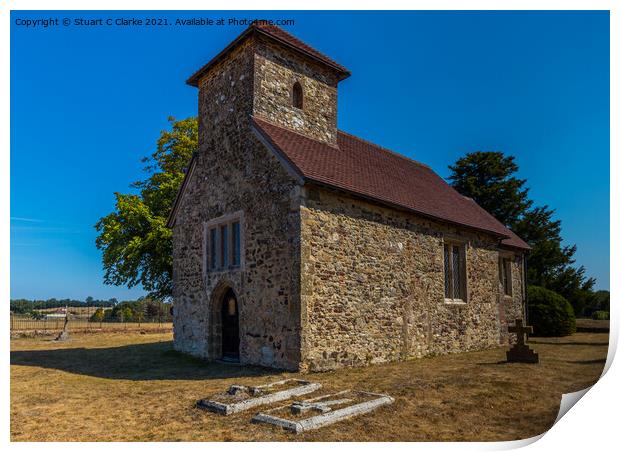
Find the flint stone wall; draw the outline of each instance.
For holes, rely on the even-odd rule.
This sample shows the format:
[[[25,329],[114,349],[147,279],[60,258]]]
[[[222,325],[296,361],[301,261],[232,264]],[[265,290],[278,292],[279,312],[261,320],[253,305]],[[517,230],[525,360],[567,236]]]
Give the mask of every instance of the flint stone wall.
[[[523,269],[523,253],[515,253],[509,256],[512,260],[512,270],[511,274],[512,290],[512,295],[508,296],[504,295],[502,281],[500,280],[499,311],[500,315],[500,336],[502,344],[511,344],[516,343],[516,334],[508,333],[508,327],[513,324],[515,319],[525,319],[524,312],[524,293],[523,280],[524,276]]]
[[[502,324],[521,316],[521,259],[513,265],[513,298],[502,300],[504,321],[500,320],[499,270],[497,240],[485,234],[466,232],[413,215],[378,206],[330,191],[315,188],[308,190],[301,209],[301,256],[302,367],[314,370],[324,370],[342,366],[356,366],[432,355],[486,349],[507,341],[501,334]],[[463,304],[449,303],[444,300],[443,241],[445,235],[465,241],[466,247],[468,300]]]
[[[254,114],[275,124],[333,145],[337,144],[337,78],[333,72],[309,60],[304,60],[286,48],[259,40],[256,46],[255,67]],[[295,108],[292,104],[292,88],[295,82],[299,82],[303,90],[303,109]]]

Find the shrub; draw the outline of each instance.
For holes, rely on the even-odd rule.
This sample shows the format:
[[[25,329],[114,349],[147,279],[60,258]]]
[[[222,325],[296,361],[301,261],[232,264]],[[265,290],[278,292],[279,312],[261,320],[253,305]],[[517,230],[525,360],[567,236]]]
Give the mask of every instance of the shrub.
[[[91,322],[102,322],[105,317],[105,312],[103,308],[98,308],[93,314],[90,319]]]
[[[539,336],[564,336],[572,334],[576,331],[576,325],[574,312],[572,306],[565,298],[553,291],[537,286],[529,286],[528,291],[529,323],[534,327],[534,335]]]
[[[610,315],[608,311],[602,311],[598,310],[600,311],[595,311],[592,315],[592,319],[595,320],[609,320],[610,316],[609,318]]]

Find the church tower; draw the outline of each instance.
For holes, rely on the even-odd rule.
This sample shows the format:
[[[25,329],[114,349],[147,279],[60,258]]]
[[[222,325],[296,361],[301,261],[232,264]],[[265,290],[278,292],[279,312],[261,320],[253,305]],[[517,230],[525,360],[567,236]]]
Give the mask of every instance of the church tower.
[[[348,70],[278,27],[269,25],[253,24],[221,52],[188,80],[188,84],[200,88],[199,107],[200,125],[204,132],[232,121],[239,126],[251,117],[255,117],[337,147],[337,90],[339,82],[351,74]]]
[[[301,254],[300,244],[302,192],[298,180],[258,134],[257,123],[270,124],[282,131],[291,131],[333,148],[338,146],[337,117],[337,90],[339,82],[350,75],[347,70],[278,27],[256,24],[248,28],[215,57],[188,79],[187,84],[199,88],[199,150],[193,157],[168,223],[173,229],[173,246],[174,346],[178,350],[209,359],[233,359],[244,363],[298,370],[303,360],[301,284],[300,278]]]

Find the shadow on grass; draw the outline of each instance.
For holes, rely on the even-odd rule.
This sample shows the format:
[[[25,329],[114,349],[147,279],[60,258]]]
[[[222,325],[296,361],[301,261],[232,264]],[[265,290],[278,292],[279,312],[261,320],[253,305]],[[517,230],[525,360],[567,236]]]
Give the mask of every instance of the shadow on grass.
[[[477,365],[482,366],[492,366],[509,364],[509,362],[505,360],[501,360],[503,361],[486,362],[482,362],[476,363]]]
[[[568,361],[569,363],[574,364],[582,364],[586,365],[597,364],[605,364],[607,360],[605,359],[607,358],[602,358],[600,359],[587,360],[575,361]]]
[[[534,344],[548,345],[567,346],[603,346],[607,347],[609,342],[552,342],[541,340],[530,339],[527,343]]]
[[[277,374],[281,372],[255,366],[246,366],[209,362],[183,354],[173,350],[171,341],[130,345],[106,348],[70,348],[66,349],[11,351],[10,363],[14,365],[30,366],[61,370],[72,373],[104,378],[131,380],[203,380],[233,378]]]

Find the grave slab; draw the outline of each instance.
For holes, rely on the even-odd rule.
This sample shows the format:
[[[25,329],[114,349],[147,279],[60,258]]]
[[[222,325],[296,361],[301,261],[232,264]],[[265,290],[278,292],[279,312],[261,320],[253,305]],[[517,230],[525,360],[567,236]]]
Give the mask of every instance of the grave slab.
[[[203,409],[223,415],[228,415],[248,410],[257,406],[283,401],[295,397],[308,394],[321,388],[321,384],[299,379],[287,379],[274,382],[269,384],[257,386],[246,386],[235,384],[231,386],[225,393],[216,394],[211,399],[202,399],[197,402],[197,407]]]
[[[301,401],[296,401],[291,404],[282,406],[256,414],[251,421],[255,423],[264,423],[279,426],[296,434],[315,429],[370,412],[380,407],[394,402],[394,398],[388,395],[363,391],[348,390]]]

